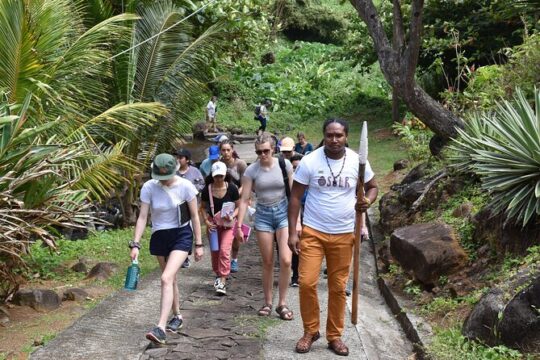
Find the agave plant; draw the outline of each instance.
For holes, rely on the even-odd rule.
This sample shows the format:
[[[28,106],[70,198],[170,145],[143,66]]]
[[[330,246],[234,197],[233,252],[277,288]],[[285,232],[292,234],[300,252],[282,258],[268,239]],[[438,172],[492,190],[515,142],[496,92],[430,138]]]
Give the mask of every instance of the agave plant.
[[[531,107],[522,91],[517,89],[513,102],[505,101],[498,104],[495,112],[472,117],[467,123],[465,130],[458,130],[460,135],[451,147],[457,152],[454,157],[455,165],[463,170],[474,172],[481,177],[483,188],[492,193],[492,205],[496,213],[504,212],[509,220],[521,222],[523,226],[536,217],[540,216],[540,91],[536,88],[534,98],[535,108]]]

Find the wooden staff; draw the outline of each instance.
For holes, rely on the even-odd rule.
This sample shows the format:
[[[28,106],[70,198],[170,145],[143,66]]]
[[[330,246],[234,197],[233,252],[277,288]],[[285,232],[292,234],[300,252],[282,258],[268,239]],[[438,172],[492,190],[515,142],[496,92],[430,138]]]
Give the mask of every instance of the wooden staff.
[[[355,218],[355,236],[353,250],[353,281],[352,304],[352,309],[351,320],[352,324],[356,325],[358,321],[358,305],[359,283],[359,279],[360,275],[359,270],[360,257],[361,235],[362,229],[364,224],[362,212],[357,211]],[[367,123],[364,121],[360,138],[359,156],[360,158],[359,164],[357,188],[357,205],[365,197],[364,186],[364,181],[365,169],[367,161]]]

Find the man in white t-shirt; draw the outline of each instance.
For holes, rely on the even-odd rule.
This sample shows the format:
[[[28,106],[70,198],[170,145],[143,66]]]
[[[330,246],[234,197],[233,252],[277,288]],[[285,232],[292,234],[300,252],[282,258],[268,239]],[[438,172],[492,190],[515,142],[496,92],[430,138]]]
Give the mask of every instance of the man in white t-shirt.
[[[216,123],[217,101],[217,96],[212,96],[211,99],[207,105],[206,110],[206,120],[208,127],[208,129],[214,132],[218,131],[217,130]]]
[[[358,154],[346,147],[348,131],[348,125],[344,120],[330,119],[323,124],[324,145],[303,157],[295,172],[288,211],[289,224],[298,218],[302,197],[305,190],[309,189],[304,208],[303,227],[300,240],[294,227],[289,227],[289,245],[294,253],[299,254],[300,309],[304,328],[304,336],[296,343],[296,352],[305,353],[310,351],[312,343],[319,338],[320,316],[317,287],[322,261],[326,258],[328,281],[328,314],[326,332],[329,348],[339,355],[348,355],[348,349],[341,339],[344,326],[346,296],[345,291],[353,250],[356,209],[363,212],[377,199],[378,190],[369,161],[366,165],[364,180],[365,184],[365,197],[357,202],[356,196],[359,162]]]

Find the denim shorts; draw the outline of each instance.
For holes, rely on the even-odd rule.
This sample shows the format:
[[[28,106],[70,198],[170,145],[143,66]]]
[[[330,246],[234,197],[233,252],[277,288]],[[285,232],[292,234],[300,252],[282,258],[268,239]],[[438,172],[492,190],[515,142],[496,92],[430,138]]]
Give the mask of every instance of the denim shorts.
[[[168,256],[174,250],[178,250],[188,252],[190,251],[192,247],[193,235],[191,227],[188,223],[188,225],[178,228],[158,230],[152,233],[150,241],[150,254],[156,256]]]
[[[288,202],[286,198],[273,205],[263,205],[258,203],[256,206],[255,219],[255,228],[257,231],[270,232],[274,232],[279,229],[283,228],[288,227],[288,217],[287,210]]]

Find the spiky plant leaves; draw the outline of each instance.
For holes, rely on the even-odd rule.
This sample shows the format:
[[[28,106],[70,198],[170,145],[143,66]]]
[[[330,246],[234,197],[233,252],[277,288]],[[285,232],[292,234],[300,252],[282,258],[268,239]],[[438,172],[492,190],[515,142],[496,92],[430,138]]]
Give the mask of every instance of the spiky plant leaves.
[[[491,193],[493,198],[491,204],[496,213],[505,212],[508,221],[522,222],[523,227],[540,214],[540,90],[535,88],[535,107],[531,107],[522,91],[517,89],[513,102],[506,101],[499,103],[495,112],[472,117],[468,122],[465,131],[459,131],[460,135],[453,143],[451,147],[455,150],[454,165],[462,170],[471,171],[479,175],[482,180],[482,186]]]

